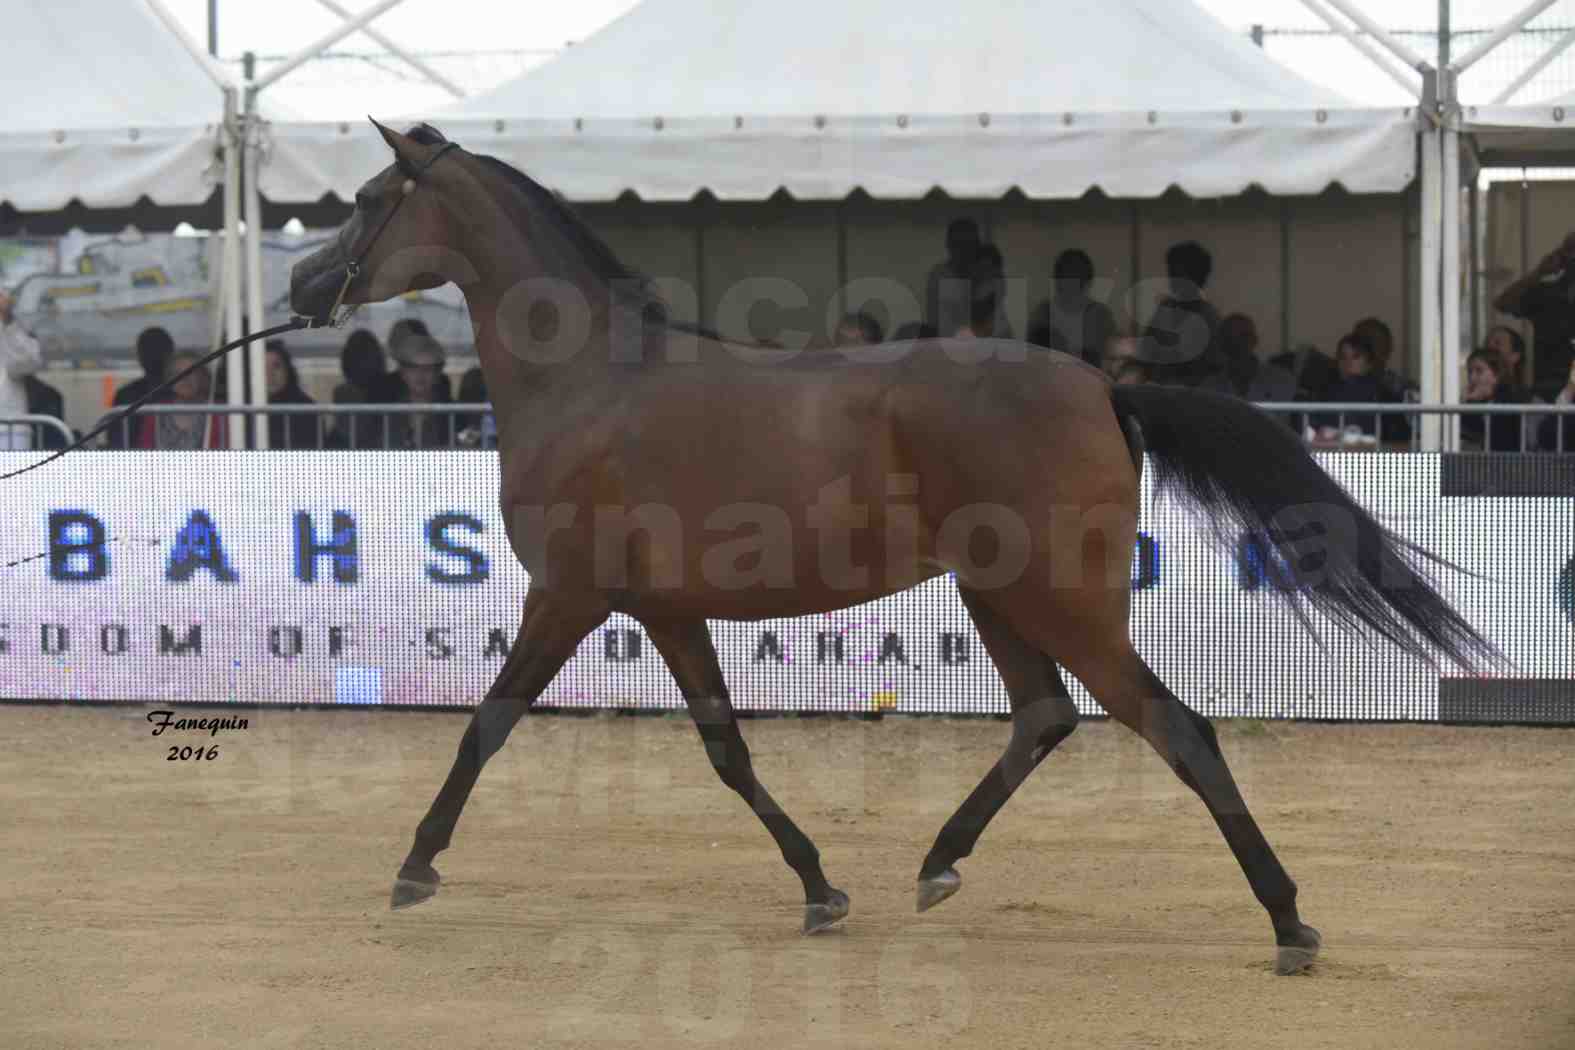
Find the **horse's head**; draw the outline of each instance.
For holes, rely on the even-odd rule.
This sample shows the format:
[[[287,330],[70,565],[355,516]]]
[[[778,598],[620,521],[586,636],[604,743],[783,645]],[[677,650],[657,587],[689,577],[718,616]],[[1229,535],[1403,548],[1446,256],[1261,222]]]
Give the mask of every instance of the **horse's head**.
[[[462,284],[474,278],[474,271],[459,250],[462,225],[448,200],[464,176],[452,158],[437,164],[444,154],[459,150],[434,128],[422,123],[403,134],[372,121],[394,153],[394,162],[365,183],[355,195],[355,211],[334,240],[293,266],[290,303],[296,314],[329,321],[336,304],[351,305],[382,301],[410,291],[437,287],[450,281]]]

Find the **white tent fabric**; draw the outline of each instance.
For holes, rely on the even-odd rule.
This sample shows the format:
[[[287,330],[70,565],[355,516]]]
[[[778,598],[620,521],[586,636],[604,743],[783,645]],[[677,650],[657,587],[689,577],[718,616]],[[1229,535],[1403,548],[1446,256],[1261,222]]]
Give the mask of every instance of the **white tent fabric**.
[[[917,198],[937,188],[958,197],[996,197],[1016,187],[1033,198],[1076,197],[1096,187],[1113,197],[1155,197],[1174,185],[1198,197],[1236,194],[1256,185],[1277,194],[1316,193],[1337,182],[1352,192],[1395,192],[1416,174],[1416,120],[1407,109],[1356,109],[1337,94],[1295,76],[1187,0],[1009,0],[973,6],[929,0],[800,0],[791,4],[717,4],[712,0],[647,0],[587,40],[493,91],[425,116],[470,150],[504,158],[573,200],[609,200],[629,190],[648,200],[687,200],[704,189],[723,199],[762,199],[782,189],[799,198],[841,198],[857,188],[881,198]],[[347,200],[360,182],[387,162],[386,146],[363,126],[277,124],[262,189],[274,200],[313,200],[330,191]]]
[[[0,124],[0,200],[22,211],[56,210],[76,199],[90,207],[125,207],[145,196],[161,206],[203,203],[214,191],[223,107],[223,92],[143,0],[7,0],[3,18],[4,61],[0,63],[0,98],[4,99],[5,119]]]
[[[1478,161],[1483,167],[1575,167],[1575,93],[1534,105],[1467,106],[1462,114],[1463,132],[1471,137]]]

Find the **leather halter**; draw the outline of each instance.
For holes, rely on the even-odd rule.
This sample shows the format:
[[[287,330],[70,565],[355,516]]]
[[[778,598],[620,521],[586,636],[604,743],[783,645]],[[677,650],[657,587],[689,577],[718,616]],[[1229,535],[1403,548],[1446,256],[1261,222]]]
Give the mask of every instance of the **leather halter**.
[[[420,178],[450,150],[458,147],[456,142],[445,142],[427,161],[404,181],[401,194],[378,225],[363,249],[346,263],[346,277],[326,318],[320,321],[313,319],[314,325],[319,324],[337,328],[344,327],[359,306],[354,304],[340,318],[336,316],[349,289],[360,274],[362,264],[402,205],[414,192]]]

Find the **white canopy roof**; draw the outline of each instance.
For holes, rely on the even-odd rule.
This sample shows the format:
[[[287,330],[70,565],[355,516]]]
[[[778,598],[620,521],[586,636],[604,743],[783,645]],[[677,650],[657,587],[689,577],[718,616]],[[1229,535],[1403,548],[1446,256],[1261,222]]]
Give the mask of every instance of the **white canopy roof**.
[[[1464,131],[1470,134],[1476,147],[1478,162],[1485,167],[1575,167],[1575,93],[1535,105],[1466,107],[1463,115]]]
[[[1408,110],[1355,109],[1336,93],[1295,76],[1188,0],[1006,0],[976,6],[936,0],[796,0],[792,3],[718,4],[713,0],[647,0],[590,38],[509,83],[426,116],[467,149],[499,156],[574,200],[608,200],[630,190],[648,200],[685,200],[705,189],[724,199],[761,199],[782,188],[799,198],[841,198],[858,187],[879,198],[917,198],[937,187],[957,197],[996,197],[1016,187],[1033,197],[1078,197],[1094,187],[1118,197],[1154,197],[1174,185],[1197,197],[1236,194],[1256,185],[1279,194],[1316,193],[1337,182],[1354,192],[1398,192],[1415,172],[1415,122]],[[386,149],[368,127],[279,124],[263,190],[273,200],[315,199],[330,190],[345,199],[386,160]]]
[[[0,66],[0,98],[4,99],[4,120],[0,122],[0,199],[23,211],[55,210],[75,199],[90,207],[122,207],[146,196],[159,205],[193,205],[207,200],[215,184],[203,174],[213,161],[223,110],[223,93],[201,63],[177,39],[144,0],[6,0],[0,34],[5,49]]]

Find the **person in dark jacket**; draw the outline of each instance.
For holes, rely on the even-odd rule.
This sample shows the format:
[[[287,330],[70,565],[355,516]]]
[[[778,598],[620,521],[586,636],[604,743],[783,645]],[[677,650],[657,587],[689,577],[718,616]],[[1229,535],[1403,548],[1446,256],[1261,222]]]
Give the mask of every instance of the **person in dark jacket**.
[[[1329,386],[1324,396],[1330,403],[1395,403],[1399,398],[1384,385],[1378,355],[1370,341],[1354,330],[1341,339],[1338,345],[1336,361],[1340,377]],[[1402,414],[1368,415],[1346,413],[1343,426],[1358,428],[1363,435],[1379,435],[1384,442],[1406,442],[1411,438],[1411,426]],[[1342,422],[1337,415],[1319,414],[1309,420],[1313,426],[1326,431],[1339,428]]]
[[[404,385],[388,369],[383,346],[371,331],[357,328],[346,340],[341,352],[341,366],[344,382],[335,387],[332,396],[333,404],[385,404],[397,402],[404,396]],[[387,416],[380,414],[342,414],[328,437],[330,448],[381,448],[387,445]]]
[[[1514,384],[1508,366],[1496,351],[1484,347],[1472,352],[1467,359],[1467,386],[1462,401],[1466,404],[1528,404],[1528,394]],[[1530,435],[1526,435],[1524,446],[1522,432],[1527,416],[1495,415],[1465,413],[1460,419],[1460,435],[1463,440],[1484,451],[1517,452],[1530,445]]]
[[[269,340],[266,345],[266,371],[269,403],[277,405],[312,405],[316,403],[300,386],[299,377],[290,354],[282,340]],[[319,423],[320,417],[312,414],[274,414],[269,416],[269,449],[319,449],[323,443]]]
[[[31,374],[21,379],[26,393],[28,414],[48,416],[65,422],[63,395],[58,389]],[[67,443],[63,435],[51,427],[40,427],[36,447],[47,450],[56,450],[66,447]]]

